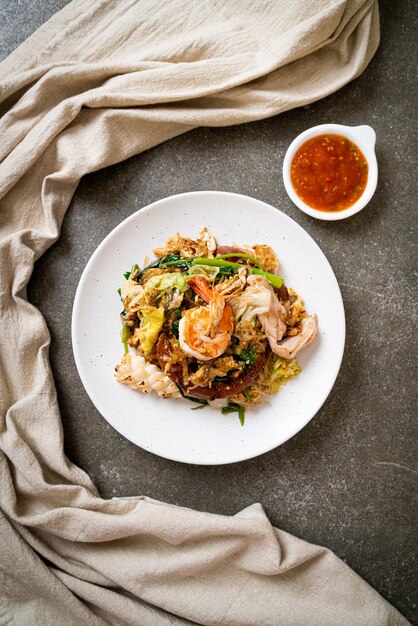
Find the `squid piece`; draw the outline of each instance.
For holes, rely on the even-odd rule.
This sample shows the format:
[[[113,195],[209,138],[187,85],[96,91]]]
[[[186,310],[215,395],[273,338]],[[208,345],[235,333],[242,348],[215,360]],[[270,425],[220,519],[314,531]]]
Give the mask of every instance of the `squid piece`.
[[[262,304],[265,305],[265,297],[268,296],[268,308],[261,311],[256,311],[259,320],[269,342],[271,348],[275,353],[275,347],[282,338],[286,331],[286,326],[285,322],[286,312],[283,305],[280,302],[269,283],[264,277],[252,275],[247,278],[247,281],[250,286],[247,291],[252,288]]]
[[[277,297],[269,283],[264,277],[251,275],[246,279],[251,287],[258,288],[261,293],[269,290],[271,298],[269,309],[262,313],[258,313],[258,318],[266,335],[268,341],[272,351],[281,358],[290,359],[294,358],[299,351],[311,343],[316,336],[317,330],[316,316],[308,317],[304,318],[301,323],[301,332],[296,335],[282,339],[286,331],[286,326],[285,322],[286,314],[284,307]]]
[[[316,315],[304,318],[301,323],[301,332],[293,336],[287,337],[276,345],[274,350],[272,349],[279,357],[286,359],[293,359],[300,350],[310,344],[316,336],[317,332]]]
[[[179,390],[175,383],[156,366],[146,361],[145,358],[132,352],[129,352],[123,356],[121,363],[115,369],[116,373],[115,376],[118,381],[127,385],[132,389],[146,393],[154,391],[160,396],[166,398],[176,398],[181,397]]]

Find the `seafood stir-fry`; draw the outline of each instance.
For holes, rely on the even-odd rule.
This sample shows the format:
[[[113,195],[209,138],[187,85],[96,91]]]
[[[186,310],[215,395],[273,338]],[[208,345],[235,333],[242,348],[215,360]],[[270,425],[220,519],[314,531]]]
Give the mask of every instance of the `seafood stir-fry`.
[[[218,245],[213,235],[204,227],[196,240],[184,237],[178,233],[169,239],[165,247],[154,250],[155,260],[141,269],[135,264],[118,291],[123,303],[121,339],[126,352],[116,370],[116,379],[143,393],[154,391],[163,398],[184,397],[196,403],[195,409],[212,406],[226,413],[237,412],[243,425],[245,409],[263,400],[266,394],[276,394],[282,385],[302,371],[295,358],[298,352],[313,341],[317,333],[317,317],[307,315],[300,297],[277,275],[278,260],[273,248],[258,243],[251,246]]]

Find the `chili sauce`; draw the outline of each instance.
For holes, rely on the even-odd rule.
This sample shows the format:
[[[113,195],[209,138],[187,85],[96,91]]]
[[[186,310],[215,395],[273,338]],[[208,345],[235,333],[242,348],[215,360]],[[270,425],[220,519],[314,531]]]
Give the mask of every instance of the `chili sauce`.
[[[291,182],[296,193],[306,204],[318,210],[325,211],[339,211],[350,207],[360,198],[366,187],[368,176],[368,162],[357,145],[342,135],[332,134],[323,134],[306,141],[297,151],[293,158],[291,166]]]

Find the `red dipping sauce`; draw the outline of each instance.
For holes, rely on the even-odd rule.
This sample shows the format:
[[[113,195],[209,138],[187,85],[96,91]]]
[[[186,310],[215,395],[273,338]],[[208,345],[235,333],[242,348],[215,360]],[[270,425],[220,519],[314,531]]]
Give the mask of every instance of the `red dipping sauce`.
[[[292,185],[299,198],[312,208],[323,211],[339,211],[351,207],[361,196],[366,188],[368,176],[368,163],[358,146],[344,136],[335,134],[323,134],[306,141],[296,152],[292,161],[290,174]]]

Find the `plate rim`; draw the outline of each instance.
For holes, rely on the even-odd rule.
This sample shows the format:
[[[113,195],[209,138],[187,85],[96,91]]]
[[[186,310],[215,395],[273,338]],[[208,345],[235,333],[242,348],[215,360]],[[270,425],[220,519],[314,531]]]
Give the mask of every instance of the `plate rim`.
[[[228,465],[256,458],[281,446],[303,429],[314,418],[328,398],[334,386],[340,371],[345,349],[346,331],[346,320],[343,297],[334,271],[326,255],[310,234],[295,220],[281,210],[257,198],[243,194],[219,190],[198,190],[179,193],[161,198],[139,209],[121,221],[106,235],[93,252],[87,262],[80,276],[73,302],[71,322],[71,339],[73,355],[79,377],[84,389],[93,405],[105,421],[121,435],[133,444],[146,451],[165,459],[192,465],[211,466]],[[191,461],[180,458],[174,454],[169,456],[142,446],[134,441],[116,425],[108,420],[101,409],[101,402],[86,385],[82,375],[83,361],[78,350],[76,339],[77,325],[81,315],[77,315],[81,301],[84,280],[95,260],[110,239],[129,222],[134,220],[143,212],[150,212],[171,201],[183,197],[211,196],[233,196],[239,199],[250,200],[261,205],[272,214],[277,213],[288,222],[300,229],[311,242],[328,265],[339,297],[338,304],[342,325],[341,344],[334,375],[313,408],[307,412],[309,416],[301,425],[299,424],[290,430],[286,437],[278,443],[276,442],[250,456],[246,454],[237,456],[228,461]]]

